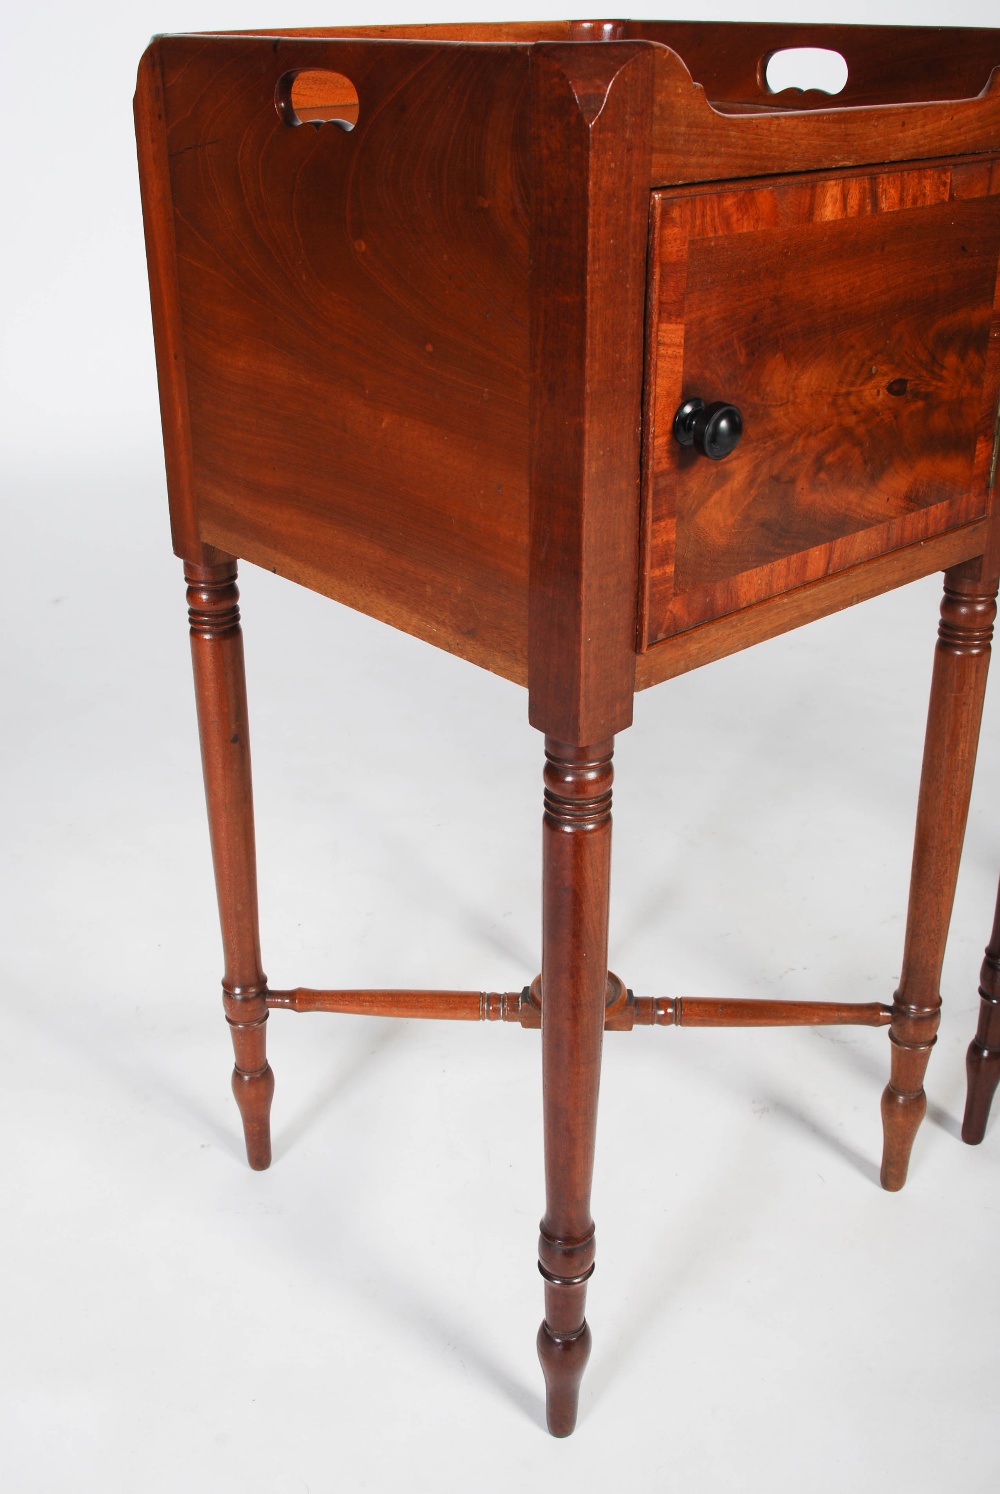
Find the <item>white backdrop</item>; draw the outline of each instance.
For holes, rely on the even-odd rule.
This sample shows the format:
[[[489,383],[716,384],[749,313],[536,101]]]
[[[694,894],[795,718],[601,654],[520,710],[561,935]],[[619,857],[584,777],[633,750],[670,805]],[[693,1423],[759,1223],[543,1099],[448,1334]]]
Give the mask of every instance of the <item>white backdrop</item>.
[[[1000,865],[997,708],[991,699],[945,978],[945,1020],[929,1074],[930,1109],[902,1195],[877,1189],[884,1033],[644,1033],[608,1037],[595,1200],[600,1249],[589,1308],[596,1341],[576,1436],[564,1445],[545,1439],[533,1339],[542,1304],[533,1251],[542,1198],[537,1038],[520,1030],[274,1016],[275,1166],[255,1176],[243,1164],[217,982],[221,967],[200,786],[179,564],[170,556],[130,108],[136,61],[153,31],[485,17],[464,8],[142,2],[37,5],[6,19],[3,280],[5,562],[2,1117],[5,1224],[0,1233],[0,1478],[10,1490],[292,1494],[341,1490],[543,1490],[559,1477],[580,1490],[872,1491],[891,1478],[918,1494],[994,1490],[999,1133],[975,1151],[957,1141],[977,977]],[[915,792],[940,582],[933,578],[642,696],[618,751],[612,965],[641,993],[889,998],[899,970]],[[540,748],[519,689],[247,566],[242,577],[259,825],[264,963],[275,984],[518,987],[538,969]],[[998,15],[986,0],[952,13],[925,3],[687,6],[691,18],[990,24]]]

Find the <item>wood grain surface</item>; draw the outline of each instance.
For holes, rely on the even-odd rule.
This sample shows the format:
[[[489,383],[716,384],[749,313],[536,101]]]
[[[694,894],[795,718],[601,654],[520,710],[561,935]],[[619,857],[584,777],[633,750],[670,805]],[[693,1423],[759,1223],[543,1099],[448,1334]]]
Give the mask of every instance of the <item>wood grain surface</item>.
[[[909,27],[797,23],[793,21],[775,23],[655,21],[632,20],[625,23],[624,36],[663,43],[677,53],[710,100],[774,106],[778,101],[803,107],[791,89],[778,96],[769,93],[764,78],[767,59],[776,50],[805,47],[837,50],[848,64],[848,78],[843,90],[835,96],[810,94],[812,106],[856,107],[976,98],[985,88],[994,67],[1000,66],[1000,31],[973,27]]]
[[[631,723],[634,690],[644,305],[649,202],[648,173],[652,72],[650,50],[636,44],[614,43],[606,46],[540,46],[532,63],[531,347],[532,351],[529,657],[529,719],[535,727],[565,742],[590,742],[604,739]]]
[[[627,449],[636,429],[628,380],[636,337],[622,230],[634,237],[634,206],[613,232],[587,233],[582,214],[610,225],[618,203],[634,202],[635,154],[621,155],[621,138],[631,136],[652,162],[664,108],[676,146],[708,105],[652,22],[404,29],[394,41],[387,29],[160,39],[142,59],[137,117],[175,549],[197,564],[238,554],[525,684],[529,682],[529,592],[537,610],[533,720],[566,740],[593,739],[627,725],[628,653],[612,637],[632,626],[622,589],[635,507],[618,493],[597,523],[596,494],[635,480]],[[947,52],[940,92],[956,108],[993,57],[993,38],[900,32],[913,79],[909,106],[898,101],[908,75],[847,27],[850,108],[784,112],[781,137],[760,154],[752,118],[713,118],[740,134],[738,158],[713,135],[700,162],[686,152],[688,176],[782,169],[805,163],[831,165],[846,118],[903,109],[907,156],[931,119],[935,49]],[[843,535],[827,513],[826,558],[780,555],[785,538],[771,535],[772,558],[752,583],[705,576],[714,559],[693,528],[671,538],[661,511],[641,643],[923,538],[939,529],[928,489],[913,510]],[[546,196],[543,161],[561,161],[558,131],[531,154],[528,77],[556,38],[622,34],[636,40],[567,50],[566,76],[617,67],[596,55],[631,49],[633,71],[655,70],[651,105],[619,84],[588,124],[587,190]],[[844,251],[896,255],[896,303],[913,347],[924,345],[917,286],[902,285],[922,235],[860,224],[859,188],[827,185],[787,233],[757,223],[755,262],[768,271],[839,213]],[[549,399],[549,476],[536,472],[535,582],[529,574],[529,303],[533,294],[537,327],[572,260],[574,237],[589,266],[565,304],[590,296],[585,367],[565,340],[534,385],[536,412]],[[673,37],[723,103],[760,89],[760,61],[777,41],[802,44],[802,28],[680,28]],[[688,349],[713,340],[725,320],[714,290],[750,276],[731,192],[692,276]],[[289,78],[319,70],[341,72],[360,93],[356,127],[288,125],[274,106]],[[608,469],[589,478],[595,542],[573,562],[543,493],[558,470],[566,487],[582,449]],[[935,322],[955,411],[975,377],[974,356],[955,367],[952,324]],[[866,172],[880,215],[899,216],[916,176]],[[951,202],[982,194],[982,170],[971,163],[952,175]],[[688,600],[665,602],[661,580],[678,560]],[[531,193],[536,244],[556,243],[563,269],[539,252],[530,290]],[[969,104],[995,146],[1000,130],[986,95]],[[953,487],[960,479],[962,430],[953,425],[946,457]],[[535,584],[552,562],[577,574],[571,586]],[[594,422],[601,378],[612,397],[602,436]],[[739,563],[748,538],[740,532],[714,564]],[[948,210],[942,200],[933,241],[947,258]],[[899,154],[868,121],[865,149]],[[952,293],[975,296],[976,270],[967,266]],[[590,433],[583,447],[559,445],[578,424]],[[813,41],[837,46],[839,29],[819,28]],[[762,297],[761,310],[790,316],[783,301]],[[700,604],[695,593],[714,586],[731,594]],[[779,211],[793,215],[794,185],[786,184]],[[627,131],[612,124],[615,108],[631,114]],[[966,139],[955,115],[947,147]],[[892,417],[915,409],[912,389]],[[615,269],[599,259],[614,239]],[[586,695],[606,703],[584,717]],[[640,685],[658,674],[639,664]]]
[[[680,633],[644,651],[637,660],[636,689],[644,689],[878,595],[983,554],[990,537],[990,521],[982,520],[868,561]]]
[[[654,193],[648,345],[645,640],[649,643],[985,515],[996,398],[996,357],[986,369],[991,331],[995,331],[1000,215],[1000,171],[995,160],[672,194]],[[715,463],[673,439],[671,419],[682,399],[731,400],[744,413],[744,439],[732,455]]]
[[[673,49],[710,100],[773,105],[776,101],[764,83],[764,68],[771,53],[785,48],[816,47],[840,51],[850,70],[844,90],[832,100],[839,106],[861,106],[974,98],[984,90],[993,67],[1000,66],[1000,32],[972,27],[915,27],[812,24],[793,22],[764,23],[633,20],[576,21],[279,28],[281,37],[359,38],[463,41],[468,43],[622,39],[650,41]],[[275,32],[253,30],[226,34],[271,37]]]
[[[887,79],[883,87],[874,87],[871,106],[838,107],[839,99],[813,93],[803,97],[793,109],[772,99],[769,107],[756,103],[734,113],[732,106],[714,109],[708,93],[692,76],[681,57],[664,46],[655,53],[655,109],[651,183],[656,186],[863,165],[995,151],[1000,133],[1000,72],[990,72],[980,95],[970,98],[921,101],[919,82],[907,102],[882,102],[882,97],[908,93],[906,74],[898,71],[894,87]],[[996,68],[997,32],[993,32],[992,50],[983,49],[983,62],[992,56]]]
[[[197,540],[249,559],[519,681],[527,679],[528,273],[526,51],[503,46],[461,50],[434,43],[346,42],[173,38],[160,43],[191,453],[190,474]],[[320,68],[341,72],[359,92],[358,124],[348,133],[334,124],[290,126],[277,114],[276,90],[295,71]]]

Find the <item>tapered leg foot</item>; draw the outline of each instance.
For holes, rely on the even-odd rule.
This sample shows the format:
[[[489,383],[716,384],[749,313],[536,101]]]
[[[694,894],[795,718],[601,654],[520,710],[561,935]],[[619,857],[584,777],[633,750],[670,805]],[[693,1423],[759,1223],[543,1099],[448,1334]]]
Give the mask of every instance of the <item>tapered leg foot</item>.
[[[234,1067],[232,1078],[232,1088],[242,1119],[248,1163],[253,1170],[266,1170],[270,1165],[272,1158],[270,1130],[270,1110],[274,1092],[274,1076],[269,1064],[254,1074],[247,1074]]]
[[[566,1437],[574,1431],[577,1420],[580,1388],[584,1371],[590,1356],[592,1344],[590,1329],[585,1320],[582,1325],[573,1335],[562,1336],[554,1334],[545,1321],[541,1324],[537,1339],[537,1348],[546,1386],[546,1420],[548,1432],[555,1437]]]
[[[994,1095],[1000,1082],[1000,1050],[986,1050],[975,1038],[968,1051],[966,1063],[968,1084],[967,1099],[962,1129],[962,1138],[967,1144],[977,1145],[983,1141]]]
[[[920,1081],[915,1089],[900,1090],[891,1081],[882,1094],[881,1109],[884,1137],[883,1156],[880,1175],[882,1187],[888,1191],[899,1191],[905,1185],[913,1143],[927,1108],[926,1096]],[[923,1061],[922,1068],[926,1068],[930,1049],[920,1050]],[[917,1056],[911,1049],[907,1056],[915,1068]]]
[[[241,1067],[239,1062],[234,1067],[232,1077],[232,1091],[241,1115],[248,1162],[252,1170],[267,1170],[272,1160],[270,1125],[270,1112],[275,1084],[273,1073],[261,1050],[261,1065],[251,1070]],[[244,1049],[254,1042],[263,1050],[265,1018],[241,1031],[231,1022],[235,1047]],[[260,1029],[258,1038],[255,1028]]]
[[[980,1008],[977,1033],[967,1053],[967,1100],[961,1139],[974,1146],[983,1140],[993,1098],[1000,1081],[1000,889],[998,895],[992,936],[986,949],[980,975]]]
[[[917,815],[902,973],[894,1000],[891,1027],[891,1076],[881,1102],[884,1137],[881,1179],[884,1189],[897,1192],[905,1184],[913,1142],[926,1110],[924,1077],[940,1020],[940,979],[969,805],[995,614],[996,580],[983,574],[978,560],[947,572],[931,688]]]

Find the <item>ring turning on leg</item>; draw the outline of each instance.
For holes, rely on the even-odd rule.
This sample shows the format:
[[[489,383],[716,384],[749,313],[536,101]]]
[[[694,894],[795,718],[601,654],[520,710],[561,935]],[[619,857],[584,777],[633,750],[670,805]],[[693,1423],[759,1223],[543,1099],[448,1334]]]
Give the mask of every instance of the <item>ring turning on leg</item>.
[[[607,938],[611,835],[612,741],[592,747],[567,745],[547,738],[543,835],[543,941],[541,1008],[546,1205],[539,1241],[539,1266],[545,1282],[545,1317],[538,1334],[538,1352],[546,1382],[548,1431],[566,1437],[576,1425],[579,1388],[592,1343],[585,1315],[586,1284],[594,1268],[595,1242],[590,1206],[596,1135],[597,1104],[607,989]]]
[[[235,561],[203,566],[186,563],[192,657],[205,789],[225,962],[223,997],[234,1048],[233,1090],[242,1118],[249,1165],[258,1171],[267,1168],[271,1160],[269,1115],[275,1080],[266,1058],[267,990],[259,946],[255,844],[245,674]]]

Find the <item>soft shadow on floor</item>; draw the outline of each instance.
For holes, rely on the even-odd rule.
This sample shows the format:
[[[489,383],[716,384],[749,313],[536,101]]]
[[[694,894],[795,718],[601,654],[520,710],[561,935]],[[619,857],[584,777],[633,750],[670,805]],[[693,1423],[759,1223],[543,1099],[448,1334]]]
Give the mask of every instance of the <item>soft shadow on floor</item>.
[[[796,1105],[783,1099],[771,1096],[767,1103],[774,1114],[779,1115],[792,1122],[797,1127],[816,1137],[838,1156],[874,1185],[881,1187],[879,1167],[868,1157],[811,1117]]]
[[[347,1066],[337,1065],[331,1072],[327,1081],[319,1086],[311,1098],[292,1120],[274,1132],[274,1161],[280,1161],[310,1132],[327,1110],[343,1099],[344,1095],[384,1057],[388,1048],[397,1041],[400,1034],[399,1024],[389,1018],[363,1052],[356,1054]]]
[[[413,1281],[390,1280],[386,1273],[379,1276],[378,1305],[400,1321],[406,1322],[419,1338],[440,1342],[453,1351],[470,1378],[487,1382],[541,1430],[546,1428],[544,1395],[531,1388],[513,1375],[489,1351],[488,1346],[468,1333],[455,1317],[442,1313],[441,1304],[415,1292]],[[525,1363],[536,1363],[533,1342],[526,1345]],[[539,1367],[538,1380],[541,1384],[541,1371]]]
[[[640,1346],[652,1334],[663,1334],[675,1305],[686,1296],[697,1295],[699,1279],[706,1281],[712,1272],[731,1269],[732,1238],[726,1230],[733,1196],[737,1190],[747,1162],[747,1153],[732,1147],[718,1169],[704,1174],[702,1193],[693,1208],[689,1202],[662,1233],[644,1240],[640,1254],[638,1243],[627,1268],[632,1286],[624,1310],[619,1306],[615,1320],[607,1325],[607,1348],[600,1330],[595,1354],[584,1380],[584,1393],[591,1408],[597,1405],[627,1367],[641,1357]],[[615,1268],[598,1246],[598,1268]]]
[[[380,1284],[380,1302],[394,1311],[399,1319],[405,1319],[421,1338],[435,1339],[452,1349],[471,1378],[477,1378],[488,1383],[540,1430],[546,1431],[544,1394],[528,1386],[509,1372],[488,1350],[488,1346],[465,1332],[456,1319],[442,1314],[439,1304],[433,1304],[427,1299],[415,1300],[412,1283],[398,1283],[394,1293],[387,1293],[384,1278]],[[533,1342],[526,1345],[525,1363],[537,1363]],[[541,1384],[541,1371],[538,1367],[537,1376]]]
[[[938,1105],[928,1102],[926,1117],[927,1121],[938,1127],[957,1140],[961,1140],[961,1122]]]
[[[141,1072],[143,1083],[154,1098],[152,1104],[160,1116],[179,1119],[189,1137],[195,1133],[244,1166],[246,1161],[239,1120],[234,1107],[232,1128],[223,1127],[214,1111],[205,1106],[202,1092],[183,1067],[183,1050],[174,1050],[172,1063],[158,1049],[154,1034],[135,1031],[134,1013],[126,1007],[109,1013],[96,998],[88,1001],[86,992],[81,992],[78,999],[81,1016],[75,1019],[61,1010],[57,1021],[44,998],[21,1006],[17,1019],[45,1033],[45,1043],[50,1047],[55,1043],[79,1060],[85,1059],[95,1087],[112,1085],[123,1097],[134,1095],[137,1074]],[[220,1048],[219,1083],[228,1092],[233,1060],[228,1037],[223,1033],[225,1046]]]
[[[334,1270],[341,1288],[364,1300],[366,1312],[389,1320],[394,1335],[407,1331],[418,1344],[434,1344],[457,1360],[469,1382],[483,1381],[537,1427],[545,1430],[545,1407],[540,1368],[534,1386],[521,1381],[490,1349],[489,1336],[483,1334],[480,1316],[469,1325],[446,1304],[455,1302],[457,1294],[444,1284],[435,1296],[433,1278],[407,1270],[402,1258],[384,1249],[380,1236],[370,1233],[360,1235],[352,1230],[351,1215],[339,1214],[325,1239],[315,1230],[307,1236],[296,1234],[299,1266],[317,1273],[318,1301],[325,1299],[325,1284]],[[530,1319],[524,1354],[518,1362],[537,1369],[533,1340],[537,1319]]]

